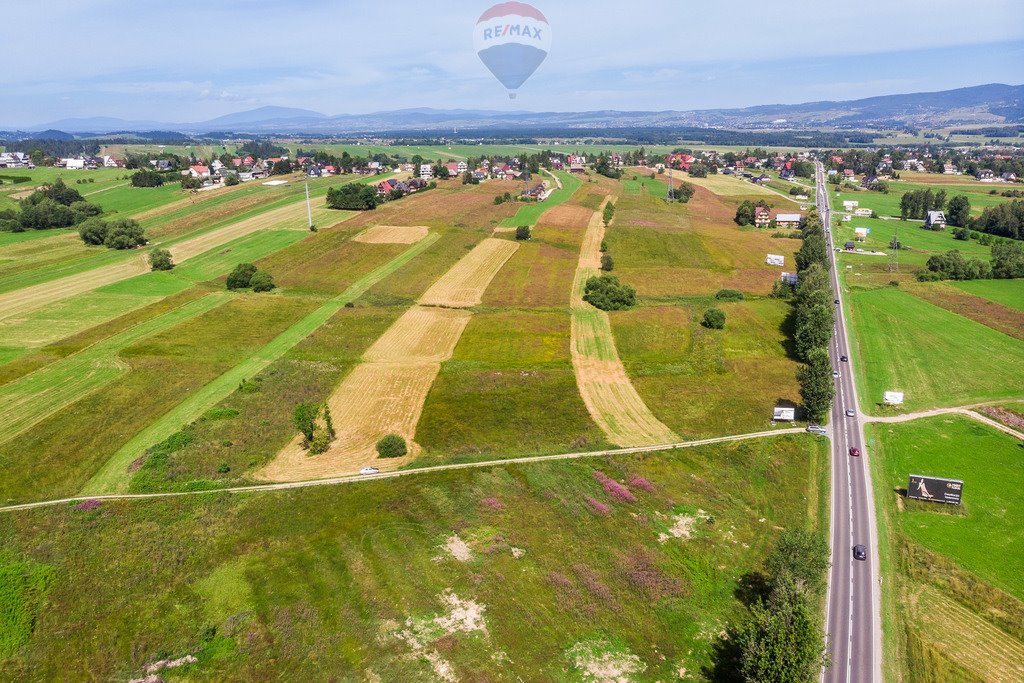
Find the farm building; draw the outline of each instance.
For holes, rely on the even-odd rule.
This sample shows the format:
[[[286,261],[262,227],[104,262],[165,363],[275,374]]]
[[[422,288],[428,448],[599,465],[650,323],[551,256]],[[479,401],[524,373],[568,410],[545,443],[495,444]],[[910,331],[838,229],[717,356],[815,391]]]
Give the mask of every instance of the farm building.
[[[776,216],[776,222],[779,227],[792,228],[798,228],[802,217],[800,213],[781,213]]]
[[[784,266],[784,256],[775,254],[767,254],[766,261],[767,265],[780,266]]]
[[[944,229],[946,226],[946,219],[943,211],[928,211],[925,221],[926,226],[933,229]]]

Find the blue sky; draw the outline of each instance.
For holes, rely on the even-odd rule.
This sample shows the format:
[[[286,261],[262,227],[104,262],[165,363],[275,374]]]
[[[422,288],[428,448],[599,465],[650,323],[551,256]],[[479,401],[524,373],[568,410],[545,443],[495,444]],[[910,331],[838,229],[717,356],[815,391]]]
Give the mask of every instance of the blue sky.
[[[532,4],[547,16],[554,37],[549,57],[512,103],[473,52],[472,31],[478,16],[494,2],[470,0],[394,0],[384,3],[355,0],[173,0],[47,0],[6,4],[4,68],[0,75],[0,127],[26,126],[69,117],[105,116],[187,123],[265,105],[302,107],[333,115],[413,107],[550,110],[629,109],[638,110],[693,109],[854,98],[891,93],[936,90],[992,82],[1024,84],[1024,1],[1008,0],[940,0],[789,0],[780,3],[763,0],[535,0]]]

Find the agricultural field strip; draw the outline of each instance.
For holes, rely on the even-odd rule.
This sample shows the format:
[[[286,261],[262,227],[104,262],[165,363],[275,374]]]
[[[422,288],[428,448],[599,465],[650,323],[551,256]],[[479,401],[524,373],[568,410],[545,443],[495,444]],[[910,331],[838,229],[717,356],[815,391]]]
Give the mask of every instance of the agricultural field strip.
[[[512,241],[493,238],[485,238],[430,287],[420,298],[419,303],[426,306],[461,307],[480,305],[484,290],[501,268],[518,248],[518,244]]]
[[[107,384],[130,369],[118,357],[118,352],[139,340],[208,311],[226,302],[232,295],[226,292],[214,292],[154,318],[143,322],[58,361],[37,370],[14,382],[0,387],[0,443],[10,440],[55,412]]]
[[[0,319],[31,311],[50,303],[146,272],[148,264],[144,255],[134,251],[128,255],[100,253],[105,263],[116,258],[119,262],[31,285],[0,294]],[[305,229],[306,213],[302,210],[305,199],[296,196],[295,200],[261,213],[228,223],[219,228],[201,229],[190,236],[178,237],[148,245],[152,247],[168,246],[175,261],[181,261],[209,249],[218,247],[238,237],[263,229],[282,227]],[[314,220],[331,214],[324,206],[325,199],[320,192],[326,188],[320,188],[312,202]],[[381,176],[358,179],[358,182],[369,182]],[[277,224],[268,224],[274,219]]]
[[[275,481],[321,476],[326,477],[355,471],[371,463],[380,470],[393,470],[410,462],[419,452],[413,437],[427,397],[444,361],[450,358],[472,314],[466,308],[480,303],[483,293],[501,268],[518,248],[518,243],[494,238],[485,238],[457,262],[429,288],[419,301],[390,326],[364,355],[362,361],[341,382],[327,402],[335,424],[339,425],[336,440],[326,452],[309,458],[297,435],[269,464],[255,474],[258,478]],[[403,458],[380,459],[374,450],[377,440],[389,433],[399,434],[409,441],[409,454]]]
[[[589,277],[598,275],[601,255],[600,247],[604,234],[602,212],[611,197],[607,197],[591,218],[582,242],[578,266],[571,295],[571,355],[580,394],[591,416],[606,434],[611,442],[621,446],[634,446],[678,440],[680,438],[653,415],[633,386],[618,355],[608,314],[583,301],[584,286]]]
[[[145,255],[136,252],[129,260],[47,282],[0,295],[0,320],[33,311],[48,304],[147,272],[149,268]],[[277,227],[289,222],[305,223],[306,215],[301,202],[287,205],[225,226],[216,230],[203,233],[171,245],[169,249],[175,262],[181,262],[253,232]]]
[[[584,459],[659,452],[714,444],[773,437],[782,435],[806,433],[806,428],[794,427],[775,430],[717,437],[692,441],[604,450],[521,457],[486,461],[440,465],[379,473],[371,475],[352,475],[287,482],[187,491],[129,494],[106,494],[84,495],[4,506],[0,506],[0,512],[11,512],[60,505],[87,500],[135,500],[226,493],[255,493],[355,483],[452,470],[492,467],[502,467],[515,464],[528,464],[562,460]]]
[[[420,254],[440,238],[440,233],[431,233],[408,249],[358,280],[341,294],[325,303],[283,332],[247,359],[196,391],[170,411],[159,418],[121,447],[83,487],[83,492],[126,489],[130,478],[126,467],[147,448],[165,439],[215,406],[233,392],[241,381],[253,377],[324,324],[346,304],[356,300],[371,287]]]

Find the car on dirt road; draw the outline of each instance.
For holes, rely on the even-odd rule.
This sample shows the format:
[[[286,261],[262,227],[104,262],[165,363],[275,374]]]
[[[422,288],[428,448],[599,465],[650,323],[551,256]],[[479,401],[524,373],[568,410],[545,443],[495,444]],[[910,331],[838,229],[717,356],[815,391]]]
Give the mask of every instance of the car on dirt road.
[[[855,447],[850,447],[849,452],[850,456],[857,457],[861,455],[861,452],[859,448]]]
[[[853,555],[854,559],[862,561],[866,561],[867,550],[866,546],[859,544],[854,546],[853,551]]]
[[[807,427],[806,431],[812,433],[819,435],[826,435],[827,431],[823,426],[817,425],[812,424]]]
[[[374,467],[364,467],[358,472],[362,475],[367,475],[379,473],[379,469]]]

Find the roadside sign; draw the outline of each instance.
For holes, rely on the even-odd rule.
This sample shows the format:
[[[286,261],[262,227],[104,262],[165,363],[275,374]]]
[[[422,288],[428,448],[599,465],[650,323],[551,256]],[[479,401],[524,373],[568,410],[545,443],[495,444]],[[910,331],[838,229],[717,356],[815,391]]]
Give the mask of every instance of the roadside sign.
[[[963,481],[943,478],[911,474],[908,479],[907,494],[908,498],[959,505],[961,501]]]

